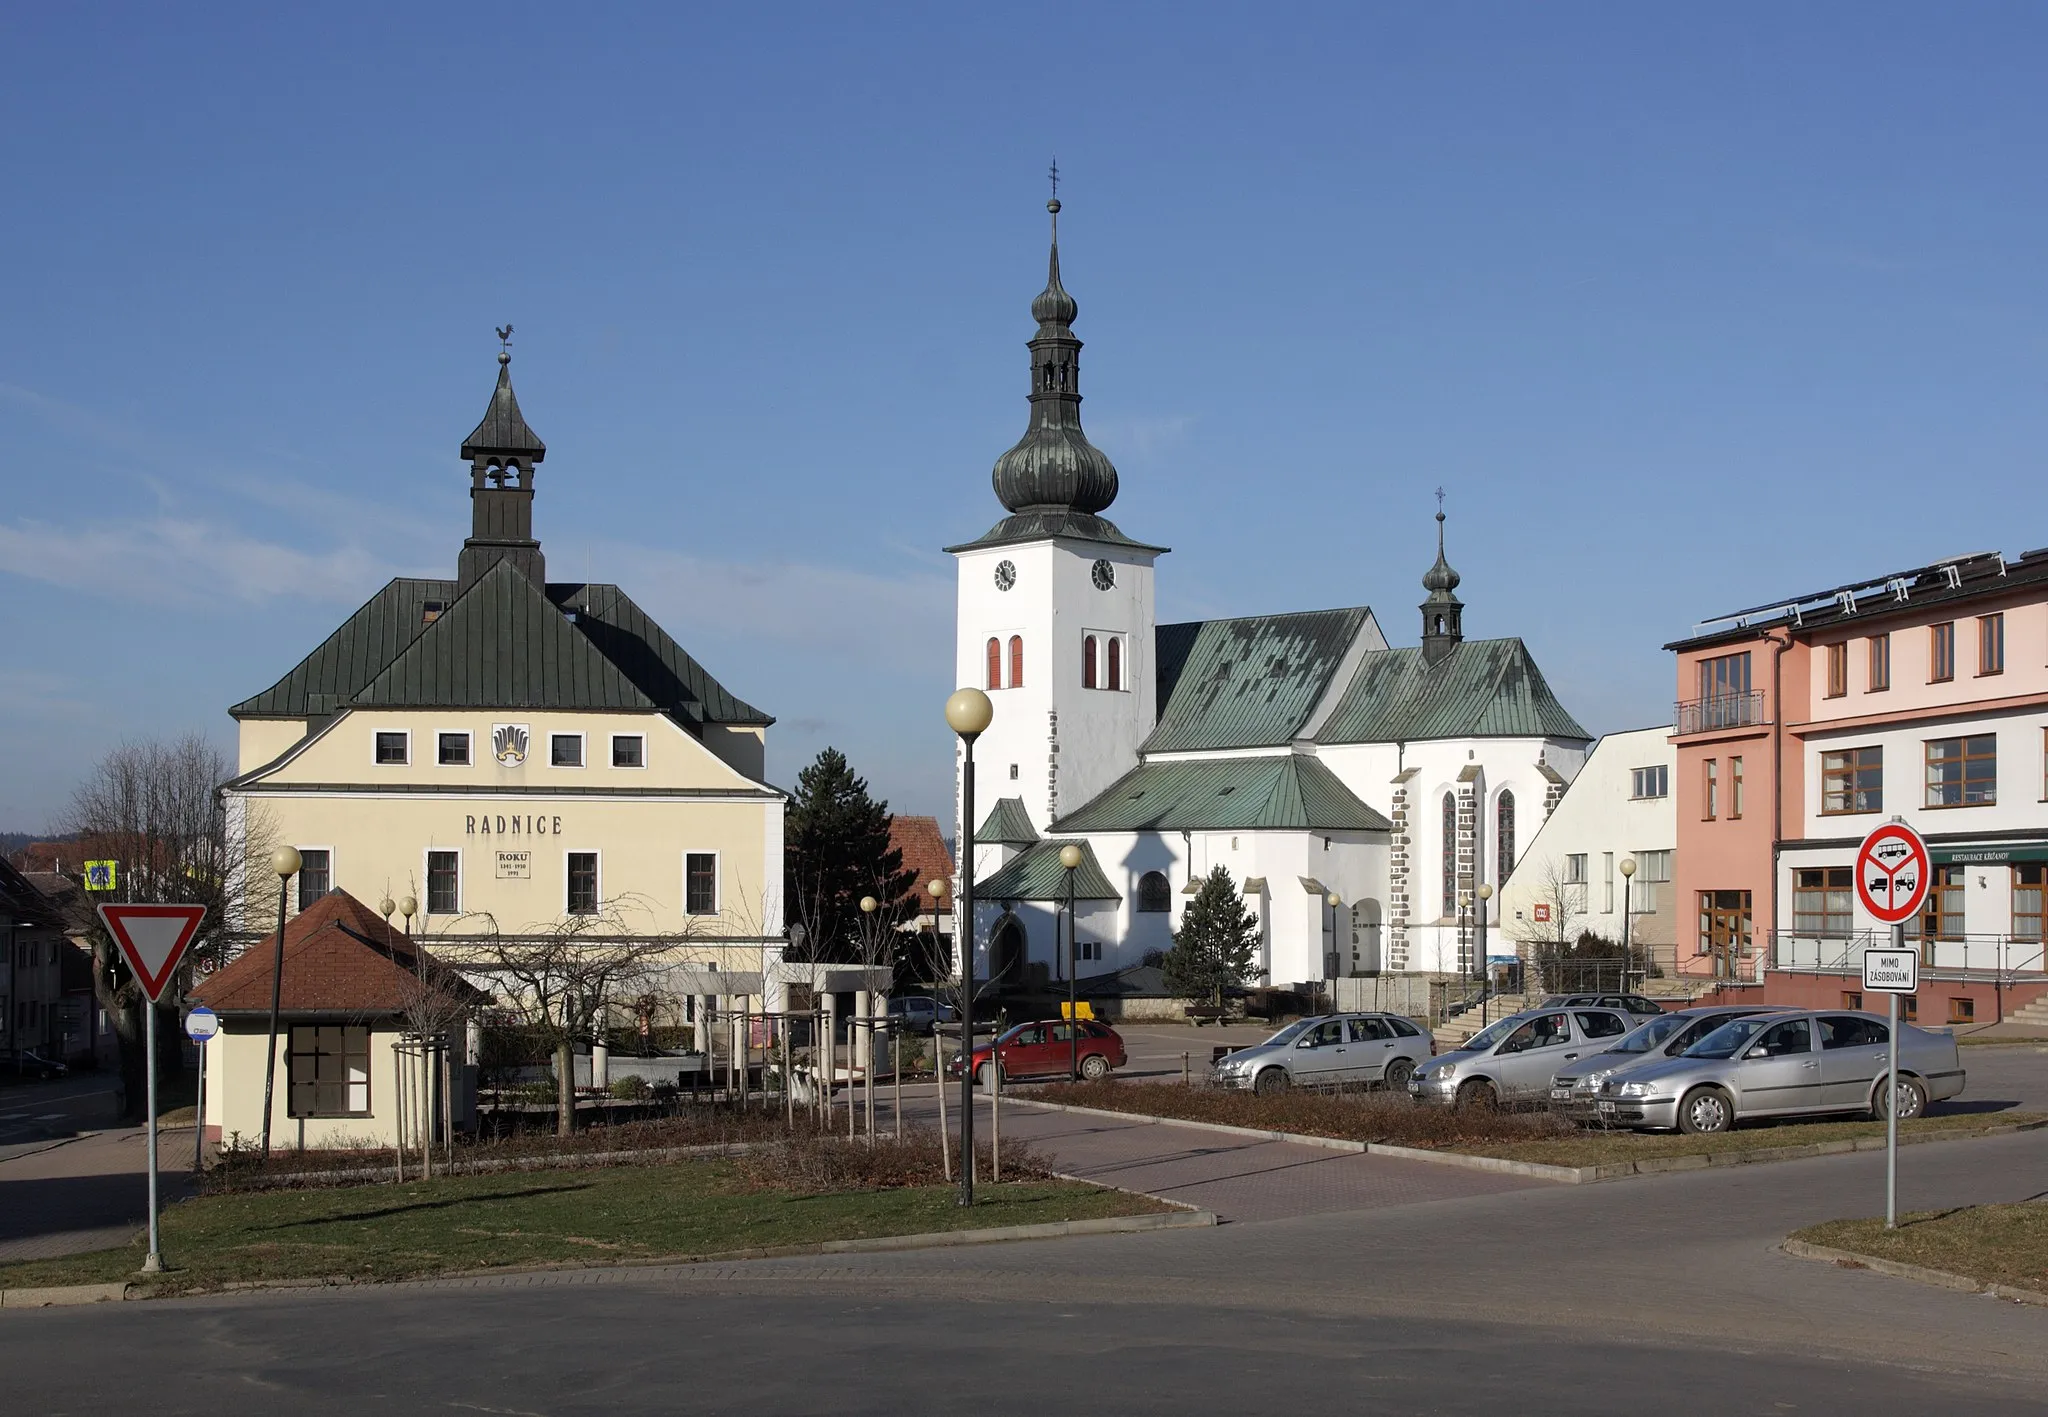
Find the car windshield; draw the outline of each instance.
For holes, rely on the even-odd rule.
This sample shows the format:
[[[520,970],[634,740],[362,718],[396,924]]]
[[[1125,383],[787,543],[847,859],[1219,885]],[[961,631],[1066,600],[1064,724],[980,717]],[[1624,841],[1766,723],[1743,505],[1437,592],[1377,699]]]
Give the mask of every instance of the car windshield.
[[[1608,1051],[1616,1053],[1641,1054],[1649,1052],[1665,1043],[1691,1020],[1680,1016],[1667,1014],[1645,1023],[1614,1044]]]
[[[1497,1021],[1471,1037],[1451,1051],[1485,1051],[1494,1047],[1508,1035],[1521,1020],[1512,1017]]]
[[[1310,1027],[1316,1020],[1306,1019],[1294,1022],[1282,1028],[1263,1041],[1260,1046],[1283,1046],[1292,1042],[1306,1029]]]
[[[1730,1058],[1759,1033],[1776,1021],[1772,1016],[1760,1015],[1735,1019],[1708,1034],[1686,1050],[1681,1056],[1693,1058],[1720,1059]]]

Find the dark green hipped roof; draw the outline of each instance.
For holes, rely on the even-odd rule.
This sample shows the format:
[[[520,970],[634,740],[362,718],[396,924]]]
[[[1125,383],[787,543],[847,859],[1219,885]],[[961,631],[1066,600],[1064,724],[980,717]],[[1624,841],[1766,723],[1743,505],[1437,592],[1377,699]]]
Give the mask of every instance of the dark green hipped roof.
[[[1217,831],[1267,829],[1371,831],[1391,830],[1389,820],[1350,791],[1323,763],[1300,753],[1260,757],[1169,761],[1143,764],[1120,779],[1091,802],[1053,824],[1061,832]]]
[[[500,560],[352,699],[355,706],[389,708],[599,709],[649,712],[657,706],[593,645],[537,587],[510,562]]]
[[[1168,549],[1135,541],[1108,520],[1097,515],[1064,509],[1029,509],[1007,517],[975,540],[944,548],[948,553],[1062,537],[1077,540],[1102,543],[1162,554]]]
[[[1080,845],[1084,858],[1074,873],[1074,898],[1078,901],[1121,900],[1121,893],[1112,886],[1087,843],[1049,840],[1035,845],[974,886],[976,901],[982,903],[1026,900],[1037,901],[1064,901],[1067,897],[1067,873],[1059,858],[1064,845]]]
[[[1368,608],[1353,608],[1159,626],[1157,632],[1159,721],[1142,747],[1145,752],[1196,751],[1285,745],[1298,735],[1328,690],[1344,656],[1369,617]]]
[[[558,584],[547,587],[545,602],[570,638],[610,667],[594,667],[578,651],[568,650],[583,674],[561,685],[531,683],[514,689],[526,697],[481,707],[536,706],[536,695],[558,701],[550,706],[596,709],[627,706],[658,708],[691,728],[707,723],[765,727],[774,719],[729,693],[615,585]],[[458,600],[455,581],[401,579],[390,582],[276,684],[230,709],[236,718],[316,718],[355,704],[402,657],[502,571],[513,569],[502,564]],[[547,660],[528,660],[521,648],[520,605],[530,611],[538,592],[522,597],[493,592],[494,603],[511,617],[484,624],[490,616],[473,616],[481,601],[463,611],[478,639],[475,653],[489,652],[513,665],[515,678],[549,675]],[[404,694],[393,681],[379,684],[377,705],[395,705]],[[446,607],[434,625],[423,624],[428,601]]]
[[[1591,737],[1556,698],[1521,639],[1467,640],[1450,647],[1433,666],[1416,647],[1366,653],[1335,711],[1317,735],[1326,744],[1411,741],[1486,736],[1547,737],[1590,741]]]
[[[976,843],[1026,846],[1038,843],[1039,837],[1032,825],[1022,799],[1017,797],[1000,798],[976,833]]]

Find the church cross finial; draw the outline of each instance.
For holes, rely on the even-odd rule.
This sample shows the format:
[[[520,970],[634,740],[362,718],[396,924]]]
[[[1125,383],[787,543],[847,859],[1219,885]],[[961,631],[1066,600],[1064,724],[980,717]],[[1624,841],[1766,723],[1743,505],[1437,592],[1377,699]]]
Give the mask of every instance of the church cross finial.
[[[1446,495],[1443,487],[1439,486],[1435,491],[1435,497],[1438,508],[1438,520],[1443,520],[1443,509]]]
[[[1051,185],[1051,198],[1057,200],[1059,181],[1059,171],[1055,157],[1050,166],[1049,174]]]

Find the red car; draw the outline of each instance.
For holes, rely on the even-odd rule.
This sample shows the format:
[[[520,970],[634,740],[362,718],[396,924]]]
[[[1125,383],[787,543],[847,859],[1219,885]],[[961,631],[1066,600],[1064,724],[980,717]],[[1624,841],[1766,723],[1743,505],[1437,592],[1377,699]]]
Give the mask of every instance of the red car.
[[[1046,1020],[1016,1025],[992,1044],[982,1044],[975,1049],[972,1063],[976,1085],[987,1086],[991,1049],[997,1049],[1003,1078],[1068,1074],[1077,1050],[1080,1077],[1096,1081],[1127,1062],[1122,1038],[1112,1028],[1092,1020],[1081,1020],[1077,1026],[1064,1020]],[[957,1076],[962,1068],[955,1057],[948,1070]],[[1071,1030],[1079,1027],[1078,1050]]]

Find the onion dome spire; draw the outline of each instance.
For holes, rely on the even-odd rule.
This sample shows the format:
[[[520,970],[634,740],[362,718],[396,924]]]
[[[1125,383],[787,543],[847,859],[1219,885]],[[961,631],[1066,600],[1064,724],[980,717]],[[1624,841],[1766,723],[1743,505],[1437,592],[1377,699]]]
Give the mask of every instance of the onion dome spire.
[[[1118,492],[1118,474],[1108,457],[1090,443],[1081,427],[1077,359],[1083,343],[1070,330],[1078,307],[1061,282],[1056,220],[1062,207],[1056,195],[1046,204],[1052,223],[1047,286],[1031,303],[1038,330],[1027,346],[1031,352],[1030,422],[1024,437],[996,461],[992,478],[995,493],[1010,512],[1072,512],[1093,516],[1112,504]]]
[[[1428,596],[1420,607],[1423,617],[1422,645],[1426,662],[1434,664],[1462,641],[1462,603],[1454,593],[1462,578],[1446,559],[1444,541],[1445,514],[1442,509],[1443,492],[1440,488],[1437,493],[1439,508],[1436,514],[1439,542],[1436,560],[1421,579]]]

